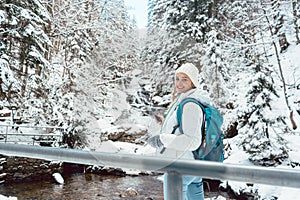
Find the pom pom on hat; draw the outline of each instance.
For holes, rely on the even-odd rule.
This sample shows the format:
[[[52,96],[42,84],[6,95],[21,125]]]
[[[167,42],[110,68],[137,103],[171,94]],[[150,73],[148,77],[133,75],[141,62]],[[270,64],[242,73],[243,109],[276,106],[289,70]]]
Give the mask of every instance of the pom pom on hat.
[[[198,77],[199,71],[197,67],[191,63],[185,63],[176,70],[175,75],[179,73],[183,73],[187,75],[190,79],[196,88],[197,87],[199,86]]]

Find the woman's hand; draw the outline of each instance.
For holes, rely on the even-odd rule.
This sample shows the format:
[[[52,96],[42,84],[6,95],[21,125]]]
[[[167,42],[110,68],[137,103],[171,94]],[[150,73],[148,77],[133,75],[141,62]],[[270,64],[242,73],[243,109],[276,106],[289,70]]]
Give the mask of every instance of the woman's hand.
[[[157,135],[153,136],[147,139],[147,143],[151,146],[158,149],[163,147],[163,144],[160,139],[160,135]]]

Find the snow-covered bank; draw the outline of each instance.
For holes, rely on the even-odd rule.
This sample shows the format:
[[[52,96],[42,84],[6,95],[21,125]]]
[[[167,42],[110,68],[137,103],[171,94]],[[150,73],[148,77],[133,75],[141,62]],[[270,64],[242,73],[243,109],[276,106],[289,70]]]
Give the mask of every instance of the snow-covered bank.
[[[15,197],[7,197],[0,194],[0,200],[16,200],[19,198]]]
[[[259,184],[250,184],[239,182],[233,181],[223,182],[225,188],[227,183],[237,194],[244,193],[256,193],[258,199],[278,199],[282,200],[291,199],[297,199],[300,192],[300,189],[288,187],[275,186],[271,185]],[[283,136],[287,141],[286,145],[290,148],[289,155],[289,160],[274,168],[282,168],[294,170],[300,170],[300,165],[295,166],[291,166],[291,163],[300,163],[300,156],[299,152],[300,146],[300,134],[287,134]],[[249,156],[236,145],[236,139],[227,140],[231,147],[231,155],[223,162],[234,164],[240,164],[249,166],[253,165],[248,159]]]

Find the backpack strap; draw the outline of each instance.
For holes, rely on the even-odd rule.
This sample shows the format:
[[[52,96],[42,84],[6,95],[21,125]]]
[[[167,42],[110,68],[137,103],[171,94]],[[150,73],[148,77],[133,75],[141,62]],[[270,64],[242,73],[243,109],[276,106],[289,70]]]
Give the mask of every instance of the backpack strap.
[[[203,117],[202,128],[201,130],[205,130],[205,120],[208,116],[210,119],[211,115],[210,113],[206,113],[204,109],[206,109],[205,108],[200,101],[194,98],[187,98],[183,100],[182,101],[178,106],[177,111],[177,119],[178,125],[174,126],[173,129],[172,134],[174,134],[176,129],[179,128],[179,130],[182,134],[183,133],[182,124],[182,119],[183,107],[186,103],[191,102],[195,103],[195,104],[199,105],[203,113]],[[205,137],[205,131],[202,131],[202,138],[206,138]],[[204,137],[203,136],[204,134]]]

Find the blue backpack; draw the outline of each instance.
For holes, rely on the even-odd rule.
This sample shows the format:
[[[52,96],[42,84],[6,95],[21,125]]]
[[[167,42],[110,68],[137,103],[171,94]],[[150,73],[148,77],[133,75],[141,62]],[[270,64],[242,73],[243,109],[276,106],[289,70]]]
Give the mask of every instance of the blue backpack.
[[[202,104],[199,100],[192,98],[185,98],[179,105],[177,109],[177,117],[178,125],[174,127],[173,134],[178,127],[180,131],[183,134],[182,125],[182,113],[183,107],[186,103],[191,102],[195,103],[200,106],[203,112],[203,118],[205,118],[205,123],[202,124],[202,142],[198,149],[193,152],[195,159],[200,160],[214,161],[219,162],[223,162],[224,158],[223,141],[224,135],[221,127],[223,123],[223,118],[221,114],[218,109],[211,105],[206,105]]]

